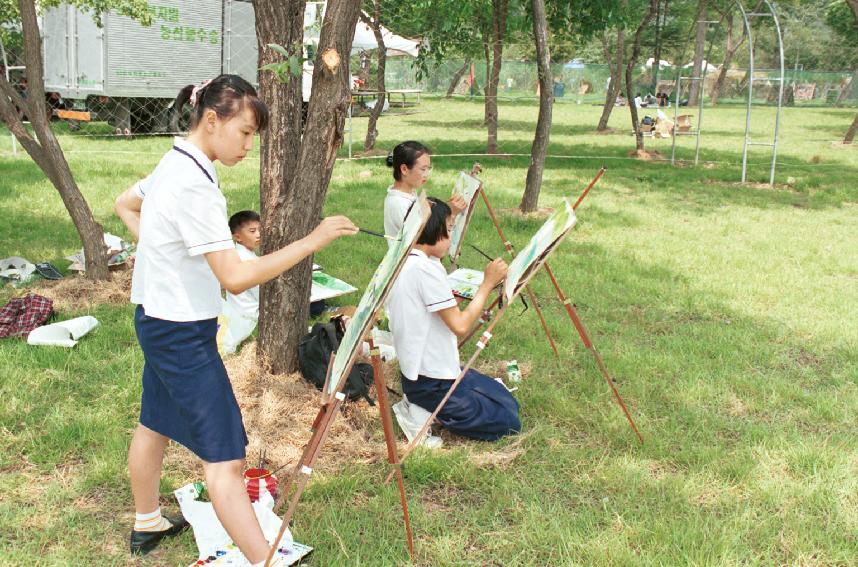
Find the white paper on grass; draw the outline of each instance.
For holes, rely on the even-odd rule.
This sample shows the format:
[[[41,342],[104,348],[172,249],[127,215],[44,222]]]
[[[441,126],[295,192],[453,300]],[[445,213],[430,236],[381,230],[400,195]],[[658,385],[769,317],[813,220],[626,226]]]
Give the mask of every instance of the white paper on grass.
[[[16,256],[13,256],[8,258],[0,259],[0,277],[17,280],[21,282],[28,280],[36,270],[36,266],[24,258]]]
[[[519,283],[526,281],[530,271],[545,254],[550,251],[557,242],[575,225],[576,219],[574,211],[568,201],[564,199],[562,204],[546,221],[529,242],[510,263],[504,286],[505,299],[509,304],[519,287]]]
[[[239,567],[248,567],[252,565],[235,546],[218,519],[210,502],[197,501],[199,495],[196,486],[192,483],[174,491],[184,517],[191,525],[199,552],[199,559],[204,559],[216,555],[216,559],[206,565],[229,565]],[[280,529],[282,521],[273,511],[274,499],[264,486],[260,486],[260,498],[252,506],[267,541],[272,545]],[[290,532],[287,527],[279,544],[286,552],[276,554],[288,565],[292,565],[313,549],[293,541]]]
[[[391,241],[387,252],[379,265],[366,289],[362,298],[349,322],[336,354],[325,393],[329,395],[335,394],[338,385],[352,359],[356,356],[364,337],[373,323],[372,316],[379,308],[413,244],[417,239],[430,214],[429,205],[423,192],[407,216],[395,240]]]
[[[339,279],[329,275],[319,270],[312,273],[311,296],[310,301],[313,302],[321,300],[329,299],[357,291],[357,288]]]
[[[76,345],[79,339],[97,327],[99,323],[95,317],[89,316],[83,316],[65,321],[39,327],[30,332],[27,339],[27,343],[31,345],[52,346],[72,347]]]

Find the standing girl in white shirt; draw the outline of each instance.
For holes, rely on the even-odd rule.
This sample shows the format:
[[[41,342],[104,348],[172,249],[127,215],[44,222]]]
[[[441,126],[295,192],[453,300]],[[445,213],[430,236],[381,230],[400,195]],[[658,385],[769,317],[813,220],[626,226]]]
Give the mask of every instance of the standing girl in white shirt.
[[[417,190],[425,184],[431,172],[431,152],[428,147],[417,141],[406,141],[397,145],[387,158],[387,165],[393,168],[394,183],[388,188],[387,195],[384,202],[384,226],[386,235],[394,237],[398,234],[406,217],[417,197]],[[448,201],[454,218],[467,207],[462,196],[458,195]],[[393,241],[388,240],[388,244],[392,245]]]
[[[235,248],[227,221],[225,199],[219,188],[213,161],[235,166],[252,149],[254,134],[267,126],[269,112],[250,84],[236,75],[222,75],[209,82],[184,88],[175,101],[177,111],[190,103],[191,119],[188,139],[175,138],[173,149],[166,154],[151,175],[117,197],[116,211],[139,242],[132,282],[131,300],[138,305],[134,324],[145,358],[140,423],[134,433],[129,451],[128,462],[137,520],[131,534],[131,553],[148,553],[162,538],[174,535],[188,526],[184,520],[162,518],[158,504],[160,476],[165,447],[172,438],[202,458],[207,486],[216,514],[229,535],[249,561],[263,565],[269,548],[256,519],[243,480],[246,438],[241,414],[216,345],[216,319],[221,310],[220,286],[235,294],[272,279],[341,236],[354,234],[357,228],[344,216],[326,218],[308,236],[253,262],[242,262]]]

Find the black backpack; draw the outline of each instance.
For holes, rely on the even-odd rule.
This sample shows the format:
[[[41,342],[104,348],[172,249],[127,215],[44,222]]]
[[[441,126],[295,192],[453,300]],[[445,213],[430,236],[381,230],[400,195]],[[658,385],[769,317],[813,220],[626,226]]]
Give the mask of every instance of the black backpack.
[[[308,334],[303,337],[299,344],[299,349],[298,353],[300,370],[304,378],[321,391],[324,385],[330,358],[332,353],[336,352],[344,333],[344,323],[341,317],[335,317],[328,323],[315,323]],[[374,401],[369,397],[369,388],[373,381],[373,372],[371,364],[355,362],[346,381],[343,391],[348,400],[353,401],[364,397],[370,405],[375,405]]]

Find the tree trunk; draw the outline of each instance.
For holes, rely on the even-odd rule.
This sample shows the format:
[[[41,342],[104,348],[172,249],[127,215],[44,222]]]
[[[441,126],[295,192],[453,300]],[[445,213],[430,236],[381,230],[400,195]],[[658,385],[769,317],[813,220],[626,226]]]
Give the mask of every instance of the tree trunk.
[[[856,24],[858,24],[858,0],[845,0],[847,4],[850,8],[856,21]]]
[[[364,143],[364,151],[368,151],[374,148],[376,139],[378,134],[377,127],[377,122],[383,110],[386,94],[385,77],[386,55],[386,49],[381,31],[380,16],[380,0],[373,0],[374,12],[372,20],[361,13],[361,18],[372,28],[378,47],[378,53],[377,90],[380,94],[377,96],[376,103],[371,112],[369,117],[366,137]]]
[[[692,75],[689,88],[689,107],[697,106],[701,89],[702,66],[705,47],[707,24],[703,22],[707,19],[707,0],[699,0],[698,9],[696,16],[696,34]]]
[[[343,127],[350,99],[349,72],[348,62],[360,5],[359,0],[343,0],[328,3],[322,26],[313,74],[313,84],[306,124],[301,137],[301,78],[294,78],[284,85],[277,82],[272,73],[261,73],[259,90],[271,109],[271,124],[261,138],[260,200],[262,208],[263,252],[269,253],[305,236],[318,224],[337,151],[343,140]],[[306,331],[309,309],[312,257],[261,287],[259,337],[258,356],[276,373],[297,371],[297,344]],[[279,60],[275,53],[265,47],[268,43],[281,43],[292,53],[301,53],[305,0],[255,0],[256,28],[259,47],[259,66]],[[333,62],[334,54],[339,56],[338,65]]]
[[[849,144],[853,143],[855,136],[858,131],[858,116],[857,114],[851,125],[847,131],[843,143],[845,144]]]
[[[468,69],[471,63],[470,58],[466,58],[464,63],[461,68],[456,71],[453,76],[445,96],[445,98],[451,98],[455,90],[464,74]]]
[[[644,151],[643,135],[640,130],[637,110],[634,100],[634,95],[633,72],[640,56],[642,35],[644,30],[653,16],[656,9],[656,4],[658,0],[650,0],[648,10],[638,27],[635,34],[632,53],[626,65],[625,74],[626,89],[633,129],[636,141],[636,151]]]
[[[85,258],[85,276],[92,280],[108,280],[110,276],[107,264],[107,252],[103,238],[103,228],[96,221],[72,174],[61,147],[51,128],[46,106],[43,77],[42,47],[35,6],[32,0],[18,0],[24,39],[24,56],[28,86],[28,95],[25,101],[6,80],[4,75],[0,74],[0,116],[24,148],[58,191],[82,242]],[[24,126],[17,109],[22,109],[29,119],[36,136],[35,140]]]
[[[488,125],[488,100],[490,87],[491,67],[491,56],[490,39],[486,36],[484,36],[483,41],[484,54],[486,65],[484,92],[484,120],[483,125]]]
[[[839,94],[835,104],[840,107],[850,96],[855,87],[856,82],[858,82],[858,65],[853,70],[849,83],[846,84]]]
[[[710,104],[716,105],[724,87],[728,70],[736,53],[747,37],[747,33],[743,26],[742,36],[736,41],[734,38],[734,17],[731,11],[724,16],[727,24],[727,30],[725,54],[719,73],[710,95]]]
[[[618,95],[621,91],[622,83],[622,79],[623,63],[625,51],[624,34],[624,28],[619,26],[617,32],[617,44],[615,57],[613,62],[611,61],[610,52],[607,46],[607,41],[605,51],[606,59],[610,65],[610,82],[606,94],[606,99],[599,122],[596,130],[600,132],[607,130],[608,123]]]
[[[536,129],[531,151],[531,158],[526,178],[526,187],[520,205],[521,211],[525,213],[535,211],[538,205],[538,201],[549,140],[552,117],[552,108],[554,100],[553,93],[547,25],[544,0],[532,0],[533,16],[533,26],[536,48],[540,90],[540,104]]]
[[[659,1],[656,6],[656,13],[655,18],[656,22],[655,37],[655,42],[653,58],[653,65],[651,68],[653,76],[650,90],[654,95],[657,91],[657,88],[660,68],[661,52],[661,37],[662,31],[661,16],[662,12],[661,7],[661,2]],[[666,7],[666,0],[665,2],[665,9]]]
[[[508,0],[492,0],[493,32],[493,42],[492,65],[488,90],[490,94],[486,97],[486,119],[488,132],[486,153],[492,154],[497,152],[498,106],[497,96],[500,73],[502,64],[503,46],[507,24]]]

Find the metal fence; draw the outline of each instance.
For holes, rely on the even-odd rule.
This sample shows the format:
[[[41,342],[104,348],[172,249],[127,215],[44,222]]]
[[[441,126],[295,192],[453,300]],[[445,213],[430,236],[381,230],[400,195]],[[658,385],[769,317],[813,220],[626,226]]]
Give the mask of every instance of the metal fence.
[[[858,106],[858,85],[853,85],[851,72],[787,70],[785,78],[787,89],[793,91],[790,104],[813,106]],[[604,101],[610,78],[610,70],[607,65],[593,64],[553,64],[552,71],[558,103],[568,100],[591,103]],[[464,64],[463,60],[452,60],[432,67],[421,76],[414,68],[412,60],[404,58],[388,58],[385,81],[389,89],[418,89],[427,94],[446,95],[451,83]],[[500,76],[498,96],[506,98],[538,98],[537,91],[538,77],[535,61],[504,61]],[[675,81],[680,71],[686,77],[691,75],[691,69],[662,68],[656,78],[653,69],[640,66],[634,75],[635,93],[654,94],[659,91],[669,93],[674,100]],[[719,99],[723,103],[747,101],[748,69],[735,68],[727,71]],[[473,62],[473,77],[477,87],[472,89],[469,85],[470,68],[460,79],[454,89],[455,96],[481,96],[486,79],[486,62]],[[756,70],[753,94],[755,102],[773,102],[777,92],[777,81],[759,79],[776,79],[778,71]],[[720,70],[706,72],[706,93],[711,93]]]

